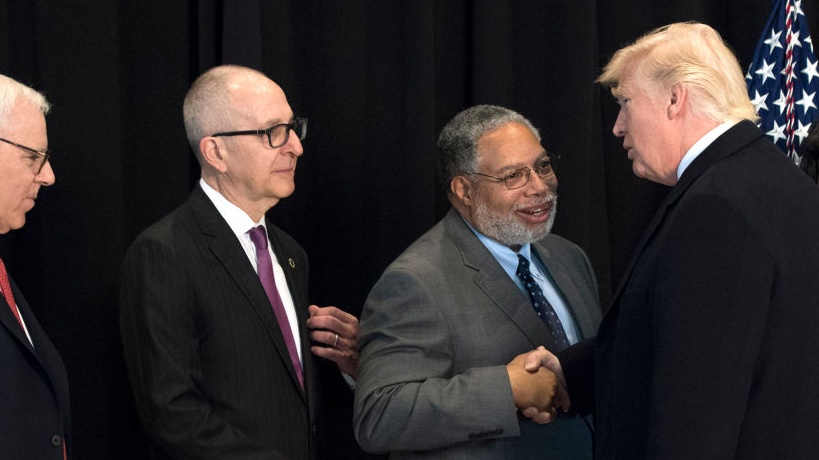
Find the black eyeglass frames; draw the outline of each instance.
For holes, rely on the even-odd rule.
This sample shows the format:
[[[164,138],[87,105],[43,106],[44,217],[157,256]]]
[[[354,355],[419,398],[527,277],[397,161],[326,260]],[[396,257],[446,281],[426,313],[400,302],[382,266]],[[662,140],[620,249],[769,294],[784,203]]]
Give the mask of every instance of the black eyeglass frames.
[[[246,135],[266,135],[271,148],[278,148],[288,143],[290,131],[294,131],[300,140],[305,140],[307,129],[307,118],[294,118],[291,122],[285,123],[277,124],[266,129],[223,132],[216,133],[211,135],[213,137],[224,137]]]

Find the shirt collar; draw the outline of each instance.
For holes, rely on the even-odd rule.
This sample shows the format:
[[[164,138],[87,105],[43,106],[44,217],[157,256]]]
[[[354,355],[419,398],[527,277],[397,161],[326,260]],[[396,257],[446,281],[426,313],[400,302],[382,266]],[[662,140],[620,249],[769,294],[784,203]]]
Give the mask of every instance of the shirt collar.
[[[520,250],[516,252],[507,246],[485,235],[478,231],[465,219],[461,216],[463,220],[470,229],[487,249],[501,264],[505,269],[509,266],[517,267],[518,263],[517,255],[521,254],[531,261],[531,243],[527,243],[521,246]]]
[[[251,229],[259,225],[266,227],[264,214],[261,218],[259,222],[255,222],[242,210],[237,206],[229,201],[220,193],[209,185],[201,178],[199,183],[205,193],[213,203],[219,213],[226,221],[237,237],[242,237]]]
[[[726,122],[719,125],[704,135],[695,143],[692,146],[684,156],[681,161],[677,169],[677,179],[679,180],[685,170],[709,145],[733,126],[734,122]]]

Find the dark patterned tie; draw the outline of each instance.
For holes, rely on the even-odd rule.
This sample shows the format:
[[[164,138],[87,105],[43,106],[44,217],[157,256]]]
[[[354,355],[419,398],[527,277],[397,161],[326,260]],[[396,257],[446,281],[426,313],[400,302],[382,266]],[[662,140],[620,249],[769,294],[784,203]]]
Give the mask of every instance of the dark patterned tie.
[[[248,232],[256,248],[259,277],[273,309],[282,334],[286,343],[289,355],[302,388],[303,386],[303,370],[299,359],[295,342],[288,318],[283,304],[277,289],[274,277],[271,257],[267,249],[268,241],[264,226],[257,226]]]
[[[569,342],[565,331],[559,318],[553,308],[548,302],[539,286],[534,279],[529,268],[530,262],[522,255],[518,253],[519,263],[516,274],[521,280],[528,293],[533,306],[540,319],[544,322],[551,333],[553,337],[556,349],[551,351],[559,351],[569,346]]]

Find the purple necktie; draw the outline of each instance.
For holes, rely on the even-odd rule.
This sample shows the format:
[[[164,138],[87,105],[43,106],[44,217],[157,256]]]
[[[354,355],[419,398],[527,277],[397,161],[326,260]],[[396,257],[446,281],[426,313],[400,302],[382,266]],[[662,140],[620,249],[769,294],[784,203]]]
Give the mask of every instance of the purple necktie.
[[[303,373],[296,346],[285,309],[277,289],[274,277],[272,263],[268,249],[268,241],[264,226],[257,226],[248,232],[253,243],[256,249],[258,269],[258,275],[265,291],[271,304],[286,344],[293,365],[301,385],[303,388]]]

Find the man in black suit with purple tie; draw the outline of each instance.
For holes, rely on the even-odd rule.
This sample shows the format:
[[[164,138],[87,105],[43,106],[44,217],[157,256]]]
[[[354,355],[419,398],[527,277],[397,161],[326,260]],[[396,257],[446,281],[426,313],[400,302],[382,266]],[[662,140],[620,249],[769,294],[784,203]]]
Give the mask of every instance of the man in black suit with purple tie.
[[[240,66],[220,66],[206,72],[194,82],[184,101],[184,119],[189,140],[201,167],[201,180],[183,205],[139,235],[125,257],[121,293],[121,329],[126,361],[140,417],[157,458],[234,459],[290,459],[355,458],[350,416],[331,418],[337,408],[326,407],[329,392],[352,394],[342,378],[356,376],[358,319],[340,309],[307,304],[308,260],[304,250],[295,240],[265,217],[265,213],[295,190],[294,175],[308,121],[295,117],[281,88],[262,73]],[[353,445],[346,451],[343,438]]]

